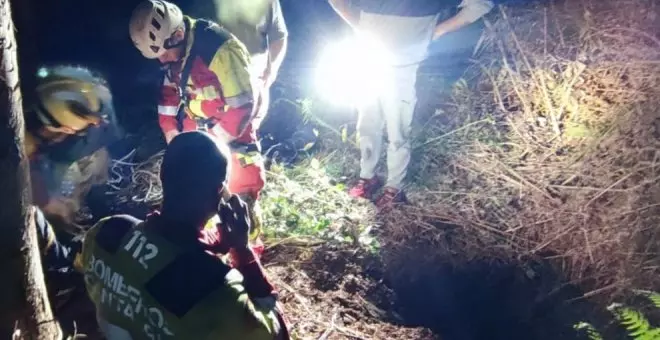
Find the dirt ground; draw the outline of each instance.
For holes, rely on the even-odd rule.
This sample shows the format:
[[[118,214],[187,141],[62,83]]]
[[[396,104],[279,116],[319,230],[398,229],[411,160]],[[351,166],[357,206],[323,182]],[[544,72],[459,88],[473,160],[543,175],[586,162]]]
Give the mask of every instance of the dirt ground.
[[[362,251],[336,247],[328,244],[313,247],[303,246],[278,246],[265,253],[265,265],[270,274],[274,284],[279,288],[281,299],[284,303],[293,334],[303,339],[438,339],[429,329],[402,326],[403,321],[395,310],[395,293],[382,282],[382,266],[376,257]]]

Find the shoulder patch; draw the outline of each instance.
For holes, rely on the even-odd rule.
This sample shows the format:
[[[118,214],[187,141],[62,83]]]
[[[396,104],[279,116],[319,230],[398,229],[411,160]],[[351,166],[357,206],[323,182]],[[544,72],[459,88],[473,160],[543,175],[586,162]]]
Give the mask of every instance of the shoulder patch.
[[[180,318],[184,316],[189,310],[215,290],[225,284],[225,276],[232,269],[220,260],[202,251],[195,251],[182,254],[150,279],[145,285],[145,290],[162,306],[170,312]]]
[[[96,245],[105,251],[111,254],[114,254],[120,246],[124,236],[137,225],[142,221],[129,215],[115,215],[99,222],[102,223],[96,235],[95,240]]]

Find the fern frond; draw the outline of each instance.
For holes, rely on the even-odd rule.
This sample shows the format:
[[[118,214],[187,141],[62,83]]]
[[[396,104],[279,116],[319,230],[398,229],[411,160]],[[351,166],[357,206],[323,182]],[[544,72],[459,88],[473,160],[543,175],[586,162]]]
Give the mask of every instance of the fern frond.
[[[655,307],[660,309],[660,293],[652,291],[644,290],[634,290],[635,293],[639,295],[643,296],[647,298],[652,302]]]
[[[655,328],[651,330],[650,330],[639,337],[638,336],[638,340],[660,340],[660,328]]]
[[[629,333],[630,336],[637,340],[642,340],[644,335],[645,334],[652,330],[649,322],[643,314],[633,309],[624,306],[620,304],[613,304],[608,307],[608,310],[612,312],[616,318],[626,329]]]
[[[603,339],[599,332],[590,324],[586,322],[581,322],[575,325],[574,324],[574,329],[583,331],[587,335],[590,340],[603,340]]]

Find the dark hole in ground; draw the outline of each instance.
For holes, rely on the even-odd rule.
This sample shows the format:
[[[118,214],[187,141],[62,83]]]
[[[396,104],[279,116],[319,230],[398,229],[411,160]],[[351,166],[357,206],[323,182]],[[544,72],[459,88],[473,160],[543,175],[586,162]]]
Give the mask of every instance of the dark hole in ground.
[[[608,324],[611,319],[605,310],[590,302],[578,298],[583,294],[576,286],[565,284],[548,264],[535,263],[530,265],[498,264],[484,261],[471,263],[458,268],[449,265],[437,264],[408,263],[405,275],[383,266],[378,256],[359,251],[324,246],[322,251],[316,251],[310,260],[300,266],[314,281],[315,287],[321,291],[333,291],[362,296],[376,307],[378,318],[396,325],[428,328],[442,340],[507,340],[522,339],[526,340],[587,339],[586,335],[575,330],[573,326],[582,321],[591,322],[597,329],[606,331],[607,339],[625,339],[623,335]]]
[[[579,292],[574,287],[568,287],[555,293],[554,296],[542,296],[551,292],[540,280],[528,279],[520,268],[510,265],[495,265],[487,263],[474,263],[460,269],[444,266],[420,268],[418,275],[402,278],[397,278],[387,282],[396,294],[396,309],[403,319],[411,325],[421,325],[436,331],[446,340],[508,339],[580,339],[572,326],[582,320],[576,312],[578,306],[565,304],[564,301],[578,296]]]

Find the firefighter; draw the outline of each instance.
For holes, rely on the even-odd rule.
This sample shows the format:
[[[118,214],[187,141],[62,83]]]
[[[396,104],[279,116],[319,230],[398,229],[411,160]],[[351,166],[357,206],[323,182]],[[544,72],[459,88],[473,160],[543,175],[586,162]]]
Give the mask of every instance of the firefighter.
[[[164,197],[161,211],[150,214],[144,222],[128,215],[117,215],[99,221],[85,236],[81,258],[88,294],[96,306],[99,325],[107,339],[243,339],[247,340],[274,339],[290,339],[277,302],[274,288],[269,282],[256,256],[248,245],[249,223],[246,204],[226,191],[226,179],[231,167],[227,148],[205,132],[194,131],[177,134],[167,147],[160,172]],[[201,227],[216,216],[221,225],[211,229]],[[231,254],[233,266],[223,259],[223,254]]]
[[[82,201],[92,185],[104,183],[107,175],[109,156],[105,147],[119,137],[120,132],[116,124],[111,94],[107,83],[87,69],[73,66],[56,66],[39,69],[35,103],[26,110],[25,117],[26,128],[25,135],[26,150],[30,163],[33,203],[41,208],[49,220],[55,224],[73,224],[74,216],[80,207]]]
[[[183,14],[178,6],[166,1],[148,0],[141,3],[135,8],[129,24],[130,36],[135,46],[144,57],[157,60],[167,68],[162,87],[162,95],[158,108],[160,126],[168,143],[180,132],[198,130],[207,131],[228,145],[231,150],[232,171],[229,175],[227,186],[230,192],[237,194],[248,203],[254,224],[251,237],[255,238],[260,229],[256,203],[265,180],[264,165],[253,119],[258,111],[259,102],[252,85],[257,79],[252,79],[249,71],[250,59],[248,50],[236,37],[215,23],[201,19],[194,19]]]
[[[30,171],[33,207],[31,213],[35,221],[44,269],[48,272],[71,272],[73,265],[73,255],[80,249],[80,242],[72,233],[80,231],[75,222],[74,217],[92,185],[104,183],[107,175],[109,156],[104,147],[119,137],[120,130],[116,127],[111,93],[106,82],[86,68],[63,65],[41,68],[37,74],[36,101],[25,110],[25,146],[30,165]],[[67,174],[76,174],[75,178],[66,175],[68,169],[76,169]]]

